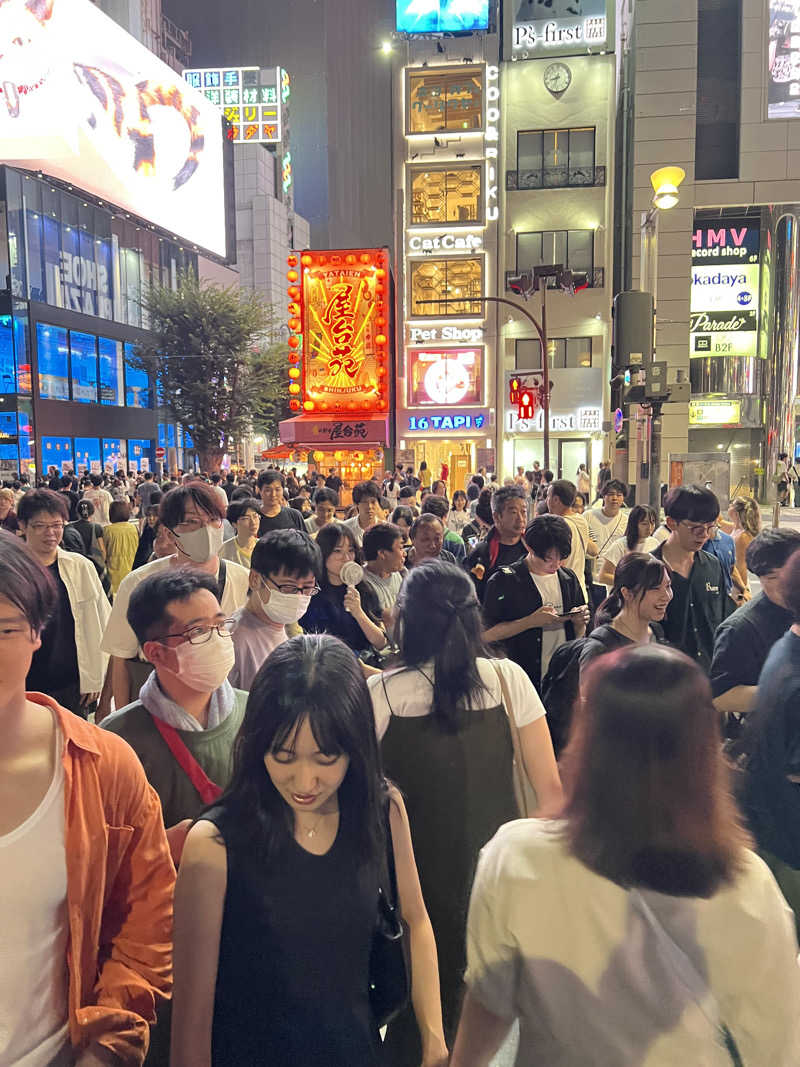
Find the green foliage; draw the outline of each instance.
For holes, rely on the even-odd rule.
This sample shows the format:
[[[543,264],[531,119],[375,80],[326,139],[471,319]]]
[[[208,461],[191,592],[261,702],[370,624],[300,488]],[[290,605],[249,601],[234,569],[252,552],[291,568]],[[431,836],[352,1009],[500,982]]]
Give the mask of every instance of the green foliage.
[[[152,286],[143,300],[154,341],[137,346],[132,362],[148,372],[160,386],[163,402],[177,421],[189,428],[205,469],[217,470],[222,455],[256,427],[277,435],[277,423],[288,411],[287,349],[279,340],[277,315],[255,293],[200,282],[192,272],[180,276],[177,290]]]

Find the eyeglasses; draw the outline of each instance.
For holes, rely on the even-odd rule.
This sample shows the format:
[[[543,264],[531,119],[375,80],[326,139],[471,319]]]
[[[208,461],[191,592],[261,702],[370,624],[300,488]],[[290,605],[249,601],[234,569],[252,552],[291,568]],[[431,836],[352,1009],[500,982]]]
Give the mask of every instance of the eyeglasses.
[[[717,526],[717,522],[705,523],[692,523],[682,519],[679,524],[683,525],[693,534],[705,533],[707,537],[711,537],[716,532]]]
[[[63,521],[52,523],[33,522],[29,524],[31,530],[38,534],[41,534],[45,532],[60,533],[64,530],[65,524]]]
[[[265,585],[268,581],[276,590],[282,594],[289,595],[300,595],[308,597],[312,597],[320,592],[320,588],[315,585],[312,587],[300,587],[296,585],[286,584],[280,585],[276,583],[271,579],[262,577],[262,581]]]
[[[217,528],[222,527],[222,520],[217,517],[210,517],[203,519],[193,519],[185,520],[174,527],[173,532],[178,535],[194,532],[206,526]]]
[[[169,638],[180,638],[193,645],[201,645],[206,643],[210,640],[212,633],[216,631],[221,637],[231,637],[236,628],[236,620],[228,619],[220,623],[208,627],[198,626],[180,633],[167,634],[158,640],[161,644]]]

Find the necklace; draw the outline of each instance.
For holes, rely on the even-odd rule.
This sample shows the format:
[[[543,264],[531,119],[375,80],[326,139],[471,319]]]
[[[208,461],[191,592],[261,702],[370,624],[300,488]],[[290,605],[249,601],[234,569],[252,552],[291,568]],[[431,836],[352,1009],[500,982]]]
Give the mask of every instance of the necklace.
[[[339,808],[335,811],[321,814],[311,828],[307,830],[304,829],[305,836],[310,839],[314,837],[323,819],[327,816],[339,814]]]

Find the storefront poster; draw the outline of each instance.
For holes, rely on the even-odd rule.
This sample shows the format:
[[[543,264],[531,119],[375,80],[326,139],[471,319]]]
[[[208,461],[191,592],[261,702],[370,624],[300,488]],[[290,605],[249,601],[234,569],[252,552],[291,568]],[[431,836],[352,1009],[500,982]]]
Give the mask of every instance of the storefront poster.
[[[423,349],[408,349],[407,355],[408,375],[408,403],[410,407],[425,406],[478,405],[482,404],[483,348],[445,348]]]

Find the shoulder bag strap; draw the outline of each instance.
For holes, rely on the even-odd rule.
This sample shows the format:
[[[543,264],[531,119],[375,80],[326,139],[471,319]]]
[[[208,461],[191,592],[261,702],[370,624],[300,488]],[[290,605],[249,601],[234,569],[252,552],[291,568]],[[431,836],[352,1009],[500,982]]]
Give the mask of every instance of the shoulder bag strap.
[[[634,904],[652,928],[663,950],[663,956],[668,960],[679,977],[718,1036],[718,1041],[727,1049],[733,1067],[745,1067],[732,1033],[721,1018],[719,1005],[707,981],[702,978],[694,964],[686,953],[671,936],[650,907],[638,889],[633,889],[630,894]]]
[[[503,673],[496,661],[490,661],[500,684],[503,705],[506,713],[512,741],[514,789],[518,807],[521,817],[530,818],[538,805],[535,794],[527,777],[518,728],[516,724],[509,692]]]
[[[220,787],[210,780],[180,737],[176,729],[155,716],[151,715],[153,722],[179,765],[189,778],[204,804],[211,804],[220,797],[223,791]]]
[[[218,592],[220,603],[221,603],[224,595],[226,582],[227,571],[226,562],[223,558],[219,558],[219,564],[217,580],[219,593]]]

